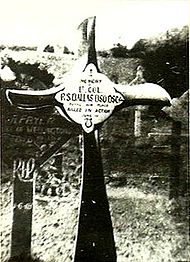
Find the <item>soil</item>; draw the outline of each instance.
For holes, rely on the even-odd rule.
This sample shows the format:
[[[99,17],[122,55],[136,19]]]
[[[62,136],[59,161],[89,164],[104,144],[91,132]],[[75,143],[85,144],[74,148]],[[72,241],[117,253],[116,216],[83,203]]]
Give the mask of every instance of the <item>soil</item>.
[[[180,199],[181,203],[181,207],[180,212],[177,208],[177,203],[168,200],[168,194],[167,190],[155,188],[150,189],[149,185],[145,182],[141,187],[134,186],[129,183],[125,186],[107,185],[107,190],[111,213],[117,254],[117,262],[133,261],[142,262],[153,261],[151,262],[171,261],[175,262],[180,261],[190,261],[189,252],[187,203],[184,198]],[[32,255],[41,261],[48,262],[71,262],[74,254],[79,202],[79,190],[72,188],[70,191],[62,196],[44,196],[38,193],[35,195],[34,202],[33,216],[32,237]],[[11,203],[12,191],[12,184],[9,182],[2,185],[2,206],[1,225],[2,229],[1,248],[1,262],[6,261],[10,255],[11,235],[12,213]],[[138,179],[135,183],[138,184]]]

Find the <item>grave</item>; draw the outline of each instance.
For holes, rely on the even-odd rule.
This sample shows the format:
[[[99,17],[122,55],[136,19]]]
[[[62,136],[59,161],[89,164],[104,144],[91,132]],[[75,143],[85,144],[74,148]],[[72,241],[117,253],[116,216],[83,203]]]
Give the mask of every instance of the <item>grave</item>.
[[[8,166],[13,166],[13,178],[14,182],[13,191],[13,215],[11,251],[11,257],[27,254],[31,252],[31,233],[33,205],[33,199],[36,176],[43,165],[61,148],[63,144],[67,142],[70,138],[78,135],[80,130],[75,127],[70,123],[57,115],[55,115],[53,109],[45,109],[41,115],[37,109],[37,112],[25,111],[24,112],[15,108],[10,110],[6,105],[4,115],[7,116],[3,120],[3,134],[4,136],[3,141],[5,146],[3,158],[7,165]],[[46,150],[42,151],[40,147],[41,143],[43,145],[49,145]]]
[[[148,105],[152,104],[161,107],[170,104],[170,97],[166,91],[158,85],[150,83],[139,84],[134,86],[117,84],[112,82],[109,78],[100,71],[97,61],[95,45],[95,27],[96,17],[92,17],[91,31],[86,40],[88,49],[88,58],[82,69],[78,68],[75,73],[67,74],[64,79],[64,83],[56,87],[40,91],[18,90],[6,90],[6,96],[10,104],[15,107],[22,109],[26,112],[36,111],[40,112],[46,108],[56,108],[60,115],[56,117],[64,119],[58,123],[66,127],[71,131],[56,133],[57,140],[51,148],[41,156],[36,158],[29,154],[28,158],[19,157],[14,160],[14,205],[11,250],[11,256],[17,256],[24,253],[30,253],[32,213],[33,186],[34,174],[42,164],[64,144],[70,137],[82,134],[83,146],[81,196],[79,209],[78,228],[74,257],[74,262],[95,261],[116,261],[116,251],[112,225],[104,180],[101,152],[99,137],[99,131],[104,122],[116,112],[122,108],[134,105]],[[17,123],[24,123],[32,121],[29,114],[24,120],[17,120],[14,116],[10,117],[10,121]],[[48,126],[44,125],[42,132],[42,136],[46,134]],[[25,133],[26,124],[22,128],[18,128],[18,132]],[[43,122],[37,119],[39,128]],[[30,127],[35,134],[34,127]],[[24,219],[25,223],[21,223]]]

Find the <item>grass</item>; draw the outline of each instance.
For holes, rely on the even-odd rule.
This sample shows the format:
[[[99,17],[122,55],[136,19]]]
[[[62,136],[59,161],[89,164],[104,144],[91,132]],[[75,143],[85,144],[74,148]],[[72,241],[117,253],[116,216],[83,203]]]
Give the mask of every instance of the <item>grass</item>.
[[[148,191],[144,184],[141,189],[137,180],[136,186],[129,184],[122,186],[113,186],[107,185],[107,191],[112,219],[117,255],[117,262],[186,262],[190,261],[188,228],[188,220],[185,220],[183,216],[174,212],[170,212],[173,206],[168,199],[167,190],[160,189],[156,187]],[[39,198],[38,193],[36,196],[33,219],[32,256],[35,256],[36,261],[53,262],[71,262],[74,252],[74,246],[76,230],[78,208],[79,192],[71,188],[71,194],[63,198],[45,196],[46,201],[42,203],[43,199]],[[1,258],[1,262],[5,262],[10,251],[11,213],[11,186],[4,184],[3,187],[2,217],[5,222],[1,225],[3,234],[1,245],[1,249],[4,254]],[[134,180],[139,179],[134,177]]]
[[[118,258],[118,262],[130,261],[143,262],[163,262],[167,261],[182,262],[190,261],[190,257],[188,251],[188,223],[179,219],[176,221],[175,216],[169,212],[170,208],[167,195],[162,195],[156,192],[154,193],[145,193],[141,190],[136,188],[122,187],[123,188],[108,189],[108,194],[109,198],[114,230],[115,239],[117,248]]]

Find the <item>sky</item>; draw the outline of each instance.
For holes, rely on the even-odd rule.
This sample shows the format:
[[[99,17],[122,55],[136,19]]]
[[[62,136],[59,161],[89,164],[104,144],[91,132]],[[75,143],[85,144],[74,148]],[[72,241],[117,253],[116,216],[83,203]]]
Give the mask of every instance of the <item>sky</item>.
[[[45,46],[48,44],[57,44],[66,45],[70,50],[75,51],[77,44],[77,28],[80,23],[88,17],[96,15],[96,45],[97,49],[105,49],[113,47],[114,44],[120,43],[130,48],[141,38],[146,38],[154,36],[171,28],[177,27],[179,28],[185,25],[189,25],[189,8],[190,2],[187,0],[0,0],[1,11],[0,20],[0,44],[8,44]]]

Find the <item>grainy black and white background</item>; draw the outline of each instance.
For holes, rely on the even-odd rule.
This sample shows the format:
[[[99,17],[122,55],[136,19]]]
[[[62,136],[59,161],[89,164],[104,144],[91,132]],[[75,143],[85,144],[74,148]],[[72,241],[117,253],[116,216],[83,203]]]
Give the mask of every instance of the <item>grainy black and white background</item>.
[[[44,90],[62,83],[62,76],[77,64],[81,38],[81,28],[76,29],[86,18],[96,15],[96,47],[99,66],[102,72],[114,82],[121,84],[135,84],[150,82],[158,84],[167,90],[172,99],[172,105],[161,110],[149,106],[130,107],[116,113],[105,122],[100,131],[102,158],[106,185],[113,226],[118,262],[130,261],[135,262],[190,262],[189,245],[189,206],[188,147],[189,128],[188,124],[189,78],[189,27],[189,0],[153,1],[144,0],[140,1],[116,0],[87,1],[35,0],[1,0],[0,30],[1,84],[2,97],[1,102],[1,116],[2,120],[1,137],[1,160],[2,164],[1,179],[1,262],[9,261],[10,253],[12,220],[13,162],[18,157],[39,159],[40,155],[56,144],[57,140],[62,136],[77,132],[76,128],[65,124],[55,109],[39,112],[26,112],[10,107],[5,97],[6,89]],[[81,137],[77,135],[62,146],[49,160],[35,176],[35,187],[32,228],[32,241],[31,245],[32,255],[36,261],[53,262],[70,262],[73,258],[77,228],[78,210],[80,199],[81,165]]]

